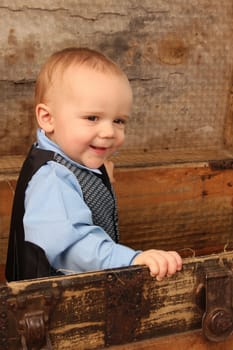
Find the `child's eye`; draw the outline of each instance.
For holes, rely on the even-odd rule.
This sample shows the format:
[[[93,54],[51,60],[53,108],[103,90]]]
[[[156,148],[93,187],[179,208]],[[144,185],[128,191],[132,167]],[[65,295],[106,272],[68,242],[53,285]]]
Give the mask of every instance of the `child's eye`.
[[[119,119],[115,119],[114,122],[114,123],[124,126],[126,124],[126,120],[122,118],[117,118]]]
[[[93,115],[94,116],[89,116],[86,118],[90,121],[94,121],[93,122],[98,120],[98,117]]]

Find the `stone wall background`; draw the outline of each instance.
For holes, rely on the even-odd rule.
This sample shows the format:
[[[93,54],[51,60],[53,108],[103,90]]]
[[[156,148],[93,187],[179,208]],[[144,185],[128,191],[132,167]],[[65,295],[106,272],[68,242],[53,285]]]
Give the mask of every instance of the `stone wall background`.
[[[128,137],[124,147],[127,150],[168,150],[172,151],[218,149],[231,143],[232,114],[230,101],[231,95],[233,51],[232,39],[233,27],[233,0],[194,0],[190,1],[180,0],[106,0],[13,0],[0,0],[0,156],[25,154],[34,138],[35,132],[35,124],[33,106],[33,95],[34,83],[40,66],[52,52],[70,46],[88,46],[99,50],[108,55],[117,62],[127,74],[132,85],[135,97],[133,115],[128,126]]]

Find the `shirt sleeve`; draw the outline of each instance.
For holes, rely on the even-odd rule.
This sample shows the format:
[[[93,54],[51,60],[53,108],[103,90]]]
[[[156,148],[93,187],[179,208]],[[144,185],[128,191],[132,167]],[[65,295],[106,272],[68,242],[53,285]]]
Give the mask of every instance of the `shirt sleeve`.
[[[102,228],[93,224],[91,212],[83,199],[81,188],[74,174],[63,166],[54,162],[50,162],[40,168],[30,181],[25,194],[25,210],[24,221],[25,239],[39,246],[44,250],[51,265],[55,268],[77,272],[81,272],[126,266],[130,265],[135,257],[139,252],[120,244],[115,243]]]

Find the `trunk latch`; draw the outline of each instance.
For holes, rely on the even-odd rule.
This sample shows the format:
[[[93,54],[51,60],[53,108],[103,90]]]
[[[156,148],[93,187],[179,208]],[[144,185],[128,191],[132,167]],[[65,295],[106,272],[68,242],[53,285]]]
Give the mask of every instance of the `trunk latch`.
[[[232,271],[225,267],[215,266],[216,267],[211,267],[206,270],[204,276],[204,283],[200,284],[197,290],[197,304],[204,312],[202,320],[202,327],[205,337],[211,341],[220,342],[218,341],[223,341],[233,332],[233,320],[232,297]]]

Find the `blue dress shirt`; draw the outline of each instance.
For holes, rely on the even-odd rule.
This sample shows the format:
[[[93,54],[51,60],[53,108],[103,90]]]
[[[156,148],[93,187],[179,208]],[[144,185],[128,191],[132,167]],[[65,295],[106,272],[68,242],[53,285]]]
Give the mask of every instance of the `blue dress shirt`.
[[[127,266],[131,265],[132,261],[139,252],[120,244],[115,243],[102,228],[93,224],[91,211],[84,201],[81,188],[74,174],[64,166],[54,161],[49,161],[46,165],[42,166],[34,175],[28,185],[25,196],[25,213],[23,221],[26,240],[38,245],[44,250],[51,265],[56,269],[62,269],[65,273],[76,272],[81,272]],[[73,161],[67,157],[57,145],[47,138],[42,130],[38,129],[37,134],[37,142],[39,148],[53,151],[59,153],[68,160],[81,168],[85,167]],[[89,170],[100,173],[100,169],[89,169]]]

